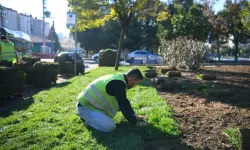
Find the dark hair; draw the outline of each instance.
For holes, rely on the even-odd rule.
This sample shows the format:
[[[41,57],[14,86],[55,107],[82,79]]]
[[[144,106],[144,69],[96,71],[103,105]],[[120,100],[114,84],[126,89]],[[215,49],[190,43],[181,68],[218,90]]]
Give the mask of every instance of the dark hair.
[[[129,70],[125,75],[129,77],[134,77],[141,80],[143,79],[143,76],[141,72],[138,68],[133,68]]]
[[[3,39],[7,40],[7,37],[5,35],[1,35],[1,40],[3,40]]]

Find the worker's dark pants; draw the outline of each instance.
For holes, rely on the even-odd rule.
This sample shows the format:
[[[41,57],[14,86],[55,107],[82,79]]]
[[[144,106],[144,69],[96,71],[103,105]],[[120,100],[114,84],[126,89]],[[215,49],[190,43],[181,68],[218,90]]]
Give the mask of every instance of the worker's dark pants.
[[[0,61],[0,66],[12,67],[12,62],[11,61],[1,60]]]

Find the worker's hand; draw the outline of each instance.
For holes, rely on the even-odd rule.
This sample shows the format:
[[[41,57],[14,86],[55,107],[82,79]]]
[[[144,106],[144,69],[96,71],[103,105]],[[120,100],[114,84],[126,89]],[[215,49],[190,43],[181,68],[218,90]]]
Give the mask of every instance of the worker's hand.
[[[145,121],[145,119],[149,118],[146,116],[136,116],[137,121],[142,121],[140,120]]]
[[[137,122],[135,126],[138,127],[143,127],[149,125],[149,123],[145,121],[141,122]]]

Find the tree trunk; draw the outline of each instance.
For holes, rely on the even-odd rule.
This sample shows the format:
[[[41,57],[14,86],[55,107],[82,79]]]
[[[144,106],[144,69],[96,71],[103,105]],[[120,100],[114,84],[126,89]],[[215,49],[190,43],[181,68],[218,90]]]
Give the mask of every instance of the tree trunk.
[[[219,64],[221,60],[220,51],[220,45],[221,47],[220,39],[218,40],[217,49],[218,60]]]
[[[238,46],[239,42],[238,37],[238,33],[236,33],[235,37],[234,35],[235,47],[235,60],[237,63],[238,59]]]
[[[127,28],[123,28],[123,26],[121,32],[120,37],[118,51],[115,64],[115,70],[118,70],[120,59],[121,51],[124,40],[125,30]]]
[[[88,50],[86,50],[86,52],[85,57],[88,58]]]

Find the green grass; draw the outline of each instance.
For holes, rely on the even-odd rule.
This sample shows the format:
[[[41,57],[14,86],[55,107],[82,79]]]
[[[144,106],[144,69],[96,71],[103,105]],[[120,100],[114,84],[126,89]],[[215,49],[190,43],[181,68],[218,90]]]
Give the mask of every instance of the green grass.
[[[233,128],[228,128],[224,130],[223,134],[226,135],[229,141],[237,150],[241,150],[242,148],[242,144],[241,135],[239,130],[240,129],[235,127]]]
[[[199,74],[195,76],[197,77],[196,78],[200,80],[202,80],[203,76],[203,74]]]
[[[112,133],[101,133],[97,131],[86,128],[81,120],[76,114],[76,97],[84,88],[89,83],[95,79],[103,75],[112,73],[125,72],[131,68],[129,67],[120,67],[118,72],[111,67],[102,67],[92,70],[90,73],[70,79],[67,84],[62,84],[47,90],[40,92],[27,100],[28,103],[18,103],[17,110],[6,116],[10,110],[1,110],[0,127],[0,149],[40,149],[61,149],[65,150],[70,149],[137,149],[143,149],[143,145],[145,141],[156,142],[165,138],[174,137],[178,136],[180,132],[172,115],[173,113],[171,109],[162,98],[158,95],[156,90],[151,85],[150,81],[146,79],[139,85],[128,91],[127,95],[131,102],[133,108],[138,115],[147,115],[150,126],[142,128],[132,127],[126,120],[120,112],[117,115],[114,119],[117,125],[117,129]],[[139,67],[142,71],[146,69],[146,67]]]

